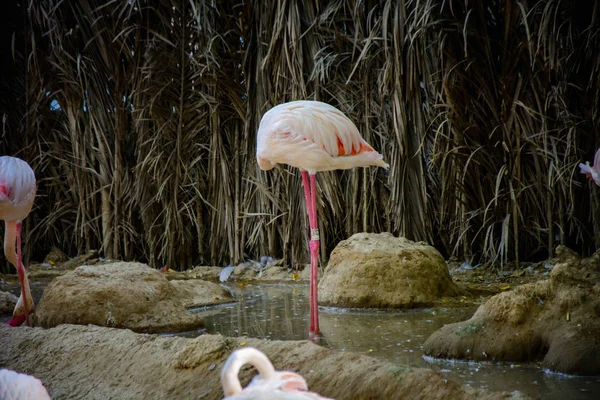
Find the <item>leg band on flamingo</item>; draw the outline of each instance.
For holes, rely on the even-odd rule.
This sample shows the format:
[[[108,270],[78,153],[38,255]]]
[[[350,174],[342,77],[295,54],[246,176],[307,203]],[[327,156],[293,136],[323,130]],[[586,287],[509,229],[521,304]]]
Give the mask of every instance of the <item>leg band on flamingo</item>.
[[[319,241],[320,239],[319,233],[319,229],[318,228],[314,228],[312,229],[311,230],[311,242],[315,241]]]
[[[319,331],[318,312],[317,278],[318,270],[319,238],[320,240],[317,220],[316,199],[316,175],[310,174],[306,171],[302,171],[301,174],[303,183],[307,212],[309,221],[310,231],[311,275],[310,279],[309,292],[310,320],[309,336],[312,338],[318,335]]]
[[[311,279],[310,283],[312,296],[310,305],[311,311],[311,324],[313,328],[311,332],[314,336],[318,335],[320,331],[319,329],[318,308],[318,291],[317,287],[318,277],[318,257],[320,244],[320,240],[310,240],[311,258]],[[318,229],[313,229],[313,234],[316,230],[318,233]]]
[[[317,191],[316,184],[316,175],[310,173],[310,201],[311,236],[316,236],[316,239],[312,240],[311,247],[311,279],[310,283],[312,290],[312,299],[313,319],[312,323],[314,327],[313,333],[316,337],[319,333],[318,302],[318,288],[317,284],[318,280],[318,264],[319,248],[320,242],[318,238],[319,235],[317,213],[316,192]]]

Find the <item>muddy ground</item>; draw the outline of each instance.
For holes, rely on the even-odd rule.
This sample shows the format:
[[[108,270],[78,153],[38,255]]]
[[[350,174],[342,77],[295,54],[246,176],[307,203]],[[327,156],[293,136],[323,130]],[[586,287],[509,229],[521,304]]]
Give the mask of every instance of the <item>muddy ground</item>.
[[[488,299],[469,320],[446,325],[429,337],[424,345],[425,354],[435,357],[465,360],[527,362],[542,360],[543,368],[562,373],[581,375],[600,375],[600,253],[584,259],[566,247],[560,245],[557,249],[558,262],[553,264],[548,279],[522,284]]]
[[[218,399],[223,398],[219,380],[219,372],[227,357],[234,349],[243,346],[254,346],[265,352],[277,369],[291,369],[306,377],[310,389],[329,397],[341,399],[430,398],[522,398],[519,394],[493,393],[459,385],[430,370],[404,368],[369,357],[329,350],[307,341],[267,341],[244,338],[229,338],[218,335],[203,335],[195,339],[142,334],[136,334],[128,330],[91,326],[61,325],[52,329],[0,327],[0,366],[35,375],[43,381],[54,399],[99,398],[139,398]],[[453,281],[466,290],[466,294],[457,298],[443,298],[437,302],[445,307],[459,307],[482,303],[494,294],[510,290],[522,284],[547,279],[549,270],[548,263],[527,264],[518,269],[471,268],[456,262],[449,262],[449,268]],[[35,264],[29,270],[30,279],[47,281],[81,265],[106,262],[92,253],[73,260]],[[271,282],[278,281],[307,283],[307,274],[275,265],[271,271],[264,270],[258,278],[256,271],[241,269],[229,279],[242,286],[255,279]],[[165,272],[169,280],[205,279],[218,282],[219,267],[198,267],[184,272]],[[244,386],[254,374],[255,370],[246,366],[239,375]],[[16,275],[1,275],[0,279],[10,283],[17,283]]]
[[[494,393],[459,385],[428,369],[404,368],[366,356],[329,350],[307,341],[269,341],[247,338],[228,338],[217,335],[202,335],[195,339],[136,334],[128,330],[91,326],[63,325],[50,329],[0,326],[0,334],[3,344],[0,348],[0,366],[36,376],[42,381],[54,399],[223,399],[219,376],[223,364],[232,351],[243,346],[253,346],[264,352],[278,369],[293,370],[304,376],[310,389],[329,397],[340,399],[391,399],[395,398],[418,399],[490,399],[523,398],[518,395]],[[240,375],[241,385],[246,385],[255,370],[247,366]]]

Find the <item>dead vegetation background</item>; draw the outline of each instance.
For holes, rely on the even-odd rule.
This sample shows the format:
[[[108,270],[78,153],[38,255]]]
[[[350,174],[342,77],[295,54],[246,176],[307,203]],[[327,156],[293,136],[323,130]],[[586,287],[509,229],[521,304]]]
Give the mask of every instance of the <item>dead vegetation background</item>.
[[[265,173],[259,170],[254,157],[256,128],[263,113],[278,103],[299,99],[316,99],[336,105],[355,122],[366,139],[384,154],[391,167],[388,175],[376,168],[319,174],[322,259],[341,241],[357,231],[388,232],[432,243],[446,256],[503,262],[546,257],[560,242],[588,255],[600,245],[599,189],[579,174],[577,163],[591,159],[600,142],[599,125],[600,97],[600,16],[597,2],[551,1],[293,1],[96,0],[27,2],[19,0],[6,5],[2,18],[2,64],[0,153],[22,157],[34,167],[39,183],[36,205],[26,224],[28,253],[39,260],[54,244],[72,255],[99,247],[106,257],[149,262],[152,266],[180,269],[193,265],[234,263],[268,254],[296,263],[308,261],[306,220],[298,171],[284,167]]]

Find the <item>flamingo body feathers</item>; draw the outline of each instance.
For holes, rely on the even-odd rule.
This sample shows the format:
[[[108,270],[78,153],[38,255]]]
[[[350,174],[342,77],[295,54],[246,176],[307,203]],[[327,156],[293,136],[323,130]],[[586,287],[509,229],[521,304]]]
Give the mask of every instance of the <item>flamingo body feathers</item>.
[[[31,210],[34,200],[36,192],[36,182],[34,172],[26,162],[20,159],[8,156],[0,156],[0,219],[7,221],[15,221],[19,222],[25,219]]]
[[[306,382],[302,376],[290,371],[276,371],[267,356],[256,348],[246,347],[234,351],[227,360],[221,372],[221,379],[223,390],[227,400],[258,399],[288,400],[317,399],[328,400],[314,392],[309,392]],[[242,389],[238,376],[240,369],[246,364],[252,364],[260,373],[254,377],[246,388]]]
[[[276,164],[287,164],[301,169],[313,174],[319,171],[325,171],[339,169],[348,169],[356,167],[378,166],[389,168],[388,164],[383,161],[383,156],[373,149],[361,136],[354,123],[339,110],[331,105],[316,101],[293,101],[275,106],[264,114],[259,125],[257,137],[257,158],[260,168],[264,170],[272,169]]]
[[[50,400],[51,398],[40,380],[32,376],[19,373],[6,369],[0,369],[0,399],[7,400]]]

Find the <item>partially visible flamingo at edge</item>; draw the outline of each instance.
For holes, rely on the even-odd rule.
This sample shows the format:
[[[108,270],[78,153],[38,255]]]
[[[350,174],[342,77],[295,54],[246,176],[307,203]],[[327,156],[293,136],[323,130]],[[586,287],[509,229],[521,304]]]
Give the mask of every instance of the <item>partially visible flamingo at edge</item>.
[[[31,211],[36,192],[36,181],[34,171],[26,162],[18,158],[7,156],[0,156],[0,219],[5,220],[4,250],[6,258],[17,269],[21,290],[21,294],[15,307],[12,319],[7,323],[12,326],[19,326],[25,321],[30,327],[29,315],[33,310],[34,304],[26,271],[22,263],[21,240],[21,224]]]
[[[384,161],[382,156],[362,138],[355,124],[338,109],[328,104],[317,101],[293,101],[275,106],[264,114],[259,125],[257,136],[257,163],[262,170],[269,170],[275,167],[278,163],[291,165],[300,169],[303,183],[310,228],[311,273],[310,280],[310,325],[309,334],[312,339],[319,335],[317,279],[318,258],[320,241],[317,218],[316,193],[316,181],[315,174],[319,171],[326,171],[359,167],[378,166],[388,169],[389,165]]]
[[[595,154],[593,164],[591,167],[588,161],[586,164],[581,163],[579,164],[580,172],[587,175],[588,179],[593,180],[596,184],[600,186],[600,149],[598,149]]]
[[[299,374],[289,371],[276,371],[270,361],[265,354],[253,347],[247,347],[236,350],[230,355],[221,372],[221,382],[226,400],[259,399],[284,400],[306,400],[310,399],[321,400],[333,400],[309,391],[305,379]],[[239,370],[246,364],[251,364],[258,370],[259,375],[254,376],[249,385],[243,389],[238,378]]]

